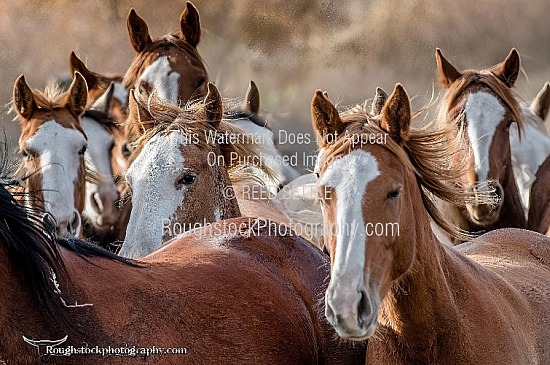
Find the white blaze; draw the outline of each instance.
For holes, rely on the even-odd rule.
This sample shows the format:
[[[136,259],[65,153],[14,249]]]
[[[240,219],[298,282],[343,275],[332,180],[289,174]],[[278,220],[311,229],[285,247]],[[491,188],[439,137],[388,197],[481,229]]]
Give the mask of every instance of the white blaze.
[[[80,165],[80,157],[78,153],[86,144],[86,139],[81,132],[73,128],[65,128],[53,119],[42,124],[33,136],[27,140],[27,146],[29,150],[33,151],[40,156],[40,171],[42,178],[42,188],[46,211],[52,214],[58,224],[71,222],[76,211],[74,197],[75,187]]]
[[[179,147],[187,143],[188,139],[183,133],[173,132],[167,135],[156,135],[147,142],[140,154],[127,170],[126,178],[132,188],[132,211],[127,229],[126,238],[119,255],[130,258],[140,258],[152,252],[162,245],[163,229],[165,223],[172,220],[177,210],[182,204],[187,186],[177,189],[175,185],[176,178],[180,175],[185,162]]]
[[[333,295],[334,300],[339,296],[345,296],[351,287],[354,295],[360,290],[363,284],[363,277],[366,243],[365,224],[363,218],[362,203],[368,184],[380,175],[376,158],[371,154],[362,150],[355,150],[341,158],[334,161],[327,169],[318,183],[319,186],[331,187],[336,193],[336,222],[337,226],[336,247],[331,283],[329,289]],[[324,227],[325,230],[333,227]]]
[[[146,68],[141,76],[140,75],[139,81],[149,83],[157,92],[159,97],[173,104],[178,104],[178,99],[179,89],[178,82],[180,74],[172,70],[167,56],[161,56],[154,61],[151,65]]]
[[[90,165],[100,176],[100,181],[97,183],[86,182],[86,202],[84,214],[94,222],[96,222],[98,214],[91,206],[91,202],[93,198],[93,194],[98,193],[114,203],[118,196],[117,188],[113,178],[111,159],[111,152],[114,141],[114,137],[102,126],[98,122],[91,118],[83,117],[81,121],[82,127],[88,138],[88,148],[86,152],[86,156]]]
[[[504,108],[496,97],[486,92],[478,92],[470,95],[465,105],[465,113],[467,121],[467,131],[474,155],[475,167],[475,171],[478,177],[478,181],[482,182],[487,180],[489,169],[489,152],[497,126],[501,123],[505,112]]]

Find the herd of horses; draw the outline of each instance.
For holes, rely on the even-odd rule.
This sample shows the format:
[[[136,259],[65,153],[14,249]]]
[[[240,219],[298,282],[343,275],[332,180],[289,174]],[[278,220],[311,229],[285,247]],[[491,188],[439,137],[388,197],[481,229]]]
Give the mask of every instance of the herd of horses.
[[[390,95],[378,88],[372,102],[339,111],[323,90],[314,91],[311,114],[319,151],[314,172],[303,176],[282,162],[273,134],[261,117],[259,91],[252,81],[241,105],[227,103],[211,81],[197,48],[201,34],[199,12],[189,1],[180,17],[180,29],[153,41],[146,23],[132,8],[127,19],[130,42],[137,54],[124,77],[103,75],[90,70],[73,52],[70,56],[71,84],[65,89],[51,84],[43,91],[31,90],[22,74],[15,82],[12,107],[21,125],[19,169],[9,177],[4,155],[0,193],[0,364],[66,363],[279,364],[550,364],[550,132],[544,121],[550,109],[550,83],[546,84],[531,104],[521,103],[512,91],[520,69],[520,55],[514,48],[501,63],[487,69],[459,71],[436,49],[438,80],[445,90],[434,122],[418,128],[411,124],[423,112],[413,113],[405,87],[398,83]],[[114,356],[41,356],[22,338],[48,341],[66,338],[64,345],[186,347],[186,355]],[[313,185],[317,193],[286,201],[278,193],[285,186],[304,189]],[[398,223],[399,234],[369,234],[366,225]],[[325,229],[297,233],[288,227],[311,220]],[[193,227],[176,232],[176,227]]]

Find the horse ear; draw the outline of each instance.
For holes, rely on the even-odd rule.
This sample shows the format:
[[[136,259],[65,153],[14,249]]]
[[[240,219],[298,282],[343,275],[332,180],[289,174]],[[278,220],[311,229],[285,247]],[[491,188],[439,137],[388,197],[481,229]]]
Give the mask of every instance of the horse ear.
[[[508,55],[504,61],[496,65],[492,69],[492,73],[496,76],[510,88],[514,85],[517,79],[519,73],[520,67],[520,58],[519,54],[515,48],[513,48]]]
[[[260,98],[259,91],[254,81],[250,81],[250,82],[242,108],[254,114],[258,114],[260,109]]]
[[[71,52],[69,59],[70,69],[71,75],[75,75],[75,72],[79,72],[83,76],[86,81],[89,90],[94,89],[98,84],[98,79],[96,75],[88,69],[82,61],[78,58],[74,52]]]
[[[67,100],[66,104],[68,109],[75,115],[80,116],[84,111],[86,107],[88,90],[86,80],[79,72],[75,72],[74,75],[73,80],[67,92],[68,93]]]
[[[381,128],[388,132],[389,136],[396,142],[402,145],[407,139],[410,127],[411,115],[411,108],[409,96],[401,84],[396,84],[393,92],[389,97],[382,110]]]
[[[181,34],[181,38],[184,40],[194,48],[197,46],[200,40],[201,32],[201,28],[199,15],[198,11],[195,7],[191,2],[186,2],[186,9],[182,13],[180,19]]]
[[[128,15],[127,22],[127,26],[131,43],[135,51],[139,53],[145,49],[152,41],[151,36],[150,38],[148,27],[146,23],[142,18],[138,16],[133,7]]]
[[[335,106],[329,101],[327,93],[321,90],[317,90],[314,95],[312,101],[311,108],[313,129],[317,136],[317,142],[320,147],[324,147],[332,141],[336,140],[337,135],[344,129],[344,125]]]
[[[208,121],[214,128],[218,127],[221,121],[223,113],[223,107],[222,98],[217,88],[213,83],[209,82],[207,85],[208,90],[204,100],[204,105],[206,113],[206,117]]]
[[[376,94],[373,100],[371,108],[371,114],[374,115],[378,115],[381,113],[382,109],[388,98],[387,94],[382,88],[378,87],[376,89]]]
[[[16,112],[25,120],[30,118],[34,112],[38,108],[34,98],[33,92],[27,84],[24,75],[20,75],[15,82],[13,92],[13,102]]]
[[[546,82],[544,86],[531,103],[530,107],[531,111],[540,117],[544,121],[548,115],[550,107],[550,83]]]
[[[447,88],[457,79],[461,76],[461,73],[448,61],[446,59],[442,54],[440,49],[436,47],[436,58],[438,73],[439,83]]]
[[[138,125],[138,129],[139,129],[141,133],[144,133],[155,124],[151,122],[154,120],[152,116],[148,110],[137,100],[134,88],[130,92],[128,104],[129,112],[130,123]]]
[[[111,83],[107,89],[94,103],[91,108],[92,109],[101,111],[107,114],[109,114],[111,108],[114,91],[114,82],[111,82]]]

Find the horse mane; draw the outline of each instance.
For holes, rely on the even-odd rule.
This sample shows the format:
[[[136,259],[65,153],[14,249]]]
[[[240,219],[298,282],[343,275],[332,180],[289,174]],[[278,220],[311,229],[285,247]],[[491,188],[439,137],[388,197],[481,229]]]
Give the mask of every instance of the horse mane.
[[[148,58],[153,57],[156,49],[163,47],[175,46],[186,54],[202,64],[206,65],[203,59],[195,48],[190,45],[178,36],[178,32],[172,32],[150,43],[144,50],[137,54],[128,69],[122,80],[122,85],[128,90],[134,87],[134,86],[138,80],[138,75],[143,66],[144,63]]]
[[[492,68],[480,71],[469,70],[463,72],[459,78],[449,86],[444,95],[439,107],[437,120],[441,123],[449,123],[447,120],[447,113],[454,107],[465,90],[472,85],[477,84],[485,86],[496,96],[504,102],[505,106],[509,108],[517,125],[520,136],[524,126],[524,120],[521,108],[519,103],[511,88],[507,86],[502,82],[492,73]],[[456,124],[451,121],[450,124]]]
[[[223,119],[215,129],[206,119],[205,104],[201,101],[189,101],[182,107],[170,103],[159,98],[155,92],[149,94],[142,90],[135,90],[134,95],[138,104],[149,112],[154,121],[146,121],[151,127],[133,142],[135,147],[128,159],[128,165],[132,164],[148,141],[156,135],[166,135],[173,132],[198,136],[198,146],[205,149],[213,147],[207,139],[205,133],[210,130],[216,131],[220,134],[239,135],[250,135],[249,133],[232,124],[230,119]],[[216,144],[228,164],[226,166],[231,182],[255,177],[249,171],[249,165],[238,163],[230,163],[229,154],[233,152],[240,156],[239,160],[249,161],[254,157],[261,157],[264,149],[262,145],[255,143],[254,138],[239,138],[238,142],[231,144]],[[263,163],[264,158],[259,158],[260,164],[256,167],[269,178],[274,179],[275,173],[268,165]]]
[[[423,204],[432,220],[453,237],[462,240],[469,240],[475,237],[472,233],[463,230],[448,221],[435,205],[433,201],[433,196],[456,205],[463,206],[469,204],[494,204],[496,197],[489,193],[475,193],[475,189],[463,187],[457,184],[458,179],[465,173],[467,165],[467,158],[455,167],[451,160],[457,149],[463,148],[463,138],[448,139],[449,134],[455,127],[454,125],[438,126],[433,122],[421,128],[411,127],[406,141],[402,147],[390,138],[381,138],[376,140],[386,140],[382,145],[389,149],[415,176],[419,187]],[[388,135],[380,126],[381,115],[374,116],[369,113],[364,106],[359,105],[341,114],[341,118],[345,126],[336,141],[325,148],[325,156],[333,155],[348,152],[353,148],[353,139],[345,136],[352,136],[364,133],[371,135]],[[412,122],[421,114],[422,110],[414,114]],[[369,138],[369,142],[375,142]]]
[[[44,212],[38,207],[24,207],[7,188],[16,185],[17,181],[7,177],[11,169],[5,151],[0,157],[0,245],[3,245],[9,262],[20,270],[26,277],[36,299],[42,304],[55,320],[71,329],[71,324],[68,320],[63,309],[67,306],[57,286],[60,282],[55,279],[62,276],[67,277],[67,271],[59,251],[60,246],[82,258],[88,259],[98,257],[129,265],[138,266],[136,262],[120,257],[94,244],[83,240],[59,238],[55,236],[55,228],[50,224],[45,224],[42,218]],[[17,192],[17,198],[29,197],[29,193]]]
[[[33,90],[34,98],[36,103],[39,108],[52,109],[60,106],[58,105],[64,102],[64,97],[66,96],[66,92],[59,83],[55,82],[48,83],[43,91],[36,89]]]

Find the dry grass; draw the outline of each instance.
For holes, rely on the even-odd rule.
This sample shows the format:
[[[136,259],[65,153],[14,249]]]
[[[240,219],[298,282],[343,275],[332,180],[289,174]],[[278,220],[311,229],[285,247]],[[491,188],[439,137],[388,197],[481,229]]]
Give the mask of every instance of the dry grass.
[[[396,82],[403,83],[411,95],[417,95],[415,103],[418,108],[429,99],[435,80],[435,47],[441,47],[446,57],[459,69],[485,67],[501,61],[512,47],[519,49],[528,78],[521,76],[517,89],[518,95],[529,101],[550,77],[550,27],[544,14],[550,14],[550,2],[543,0],[521,0],[505,2],[498,0],[473,1],[427,0],[355,0],[344,2],[334,0],[243,0],[194,1],[201,14],[203,33],[199,50],[208,64],[211,76],[226,97],[243,97],[250,78],[260,87],[262,109],[277,127],[311,133],[309,112],[311,98],[316,87],[326,89],[333,100],[339,100],[344,105],[351,105],[373,96],[376,85],[390,91]],[[123,73],[133,57],[124,21],[131,6],[147,21],[154,37],[178,28],[179,16],[184,7],[184,1],[153,2],[142,0],[101,1],[81,0],[21,0],[0,3],[0,44],[3,50],[0,54],[0,103],[9,102],[14,79],[23,72],[32,87],[42,87],[48,80],[68,75],[68,54],[73,50],[96,72]],[[10,116],[2,115],[2,121],[11,136],[17,137],[19,129]],[[314,150],[315,146],[283,146],[283,150]]]

